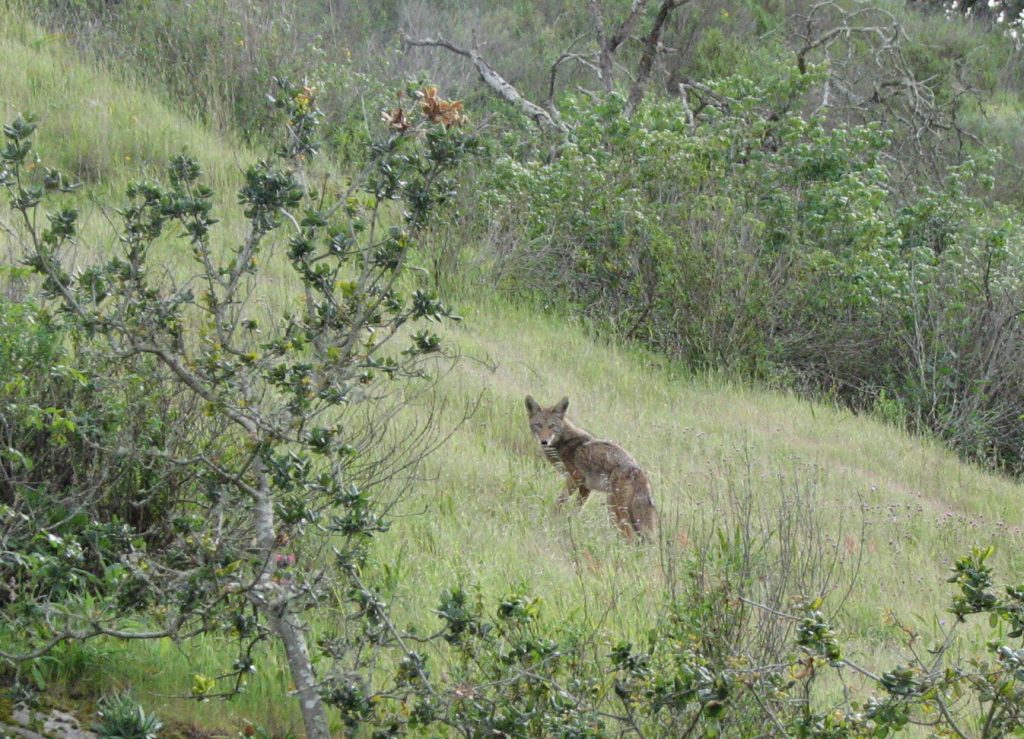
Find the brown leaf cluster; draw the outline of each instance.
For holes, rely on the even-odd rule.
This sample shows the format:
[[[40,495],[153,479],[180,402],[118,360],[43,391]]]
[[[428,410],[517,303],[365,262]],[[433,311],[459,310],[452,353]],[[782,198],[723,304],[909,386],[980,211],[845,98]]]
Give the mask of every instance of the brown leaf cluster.
[[[466,121],[466,117],[462,112],[462,102],[447,100],[438,97],[436,87],[430,85],[421,94],[421,104],[423,115],[433,123],[441,123],[447,128],[460,125]]]
[[[406,131],[413,126],[408,119],[403,108],[399,107],[392,110],[386,110],[382,111],[381,116],[382,121],[387,124],[389,128],[401,132]]]
[[[462,102],[443,99],[439,97],[437,87],[431,86],[416,94],[420,101],[422,114],[425,119],[434,124],[441,124],[448,128],[466,123],[467,119],[462,110]],[[414,124],[410,121],[407,110],[400,105],[394,109],[381,111],[381,120],[390,128],[395,131],[404,132],[412,128]]]

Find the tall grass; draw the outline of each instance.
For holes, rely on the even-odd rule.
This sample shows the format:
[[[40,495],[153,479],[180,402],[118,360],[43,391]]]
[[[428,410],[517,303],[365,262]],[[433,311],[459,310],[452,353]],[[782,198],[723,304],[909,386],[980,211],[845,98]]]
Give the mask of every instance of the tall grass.
[[[66,48],[60,35],[47,33],[34,24],[13,4],[0,17],[0,54],[5,61],[0,67],[0,113],[6,121],[19,114],[35,114],[41,123],[36,142],[38,153],[52,166],[58,166],[80,181],[109,190],[120,191],[125,183],[138,176],[162,171],[171,157],[186,150],[203,162],[212,186],[219,190],[236,186],[239,171],[251,160],[253,155],[221,135],[217,135],[174,110],[165,101],[139,85],[105,74],[82,62],[75,53]]]
[[[245,221],[233,205],[243,170],[257,159],[255,153],[224,135],[211,132],[127,76],[115,77],[83,62],[76,53],[66,47],[60,35],[47,33],[30,21],[18,2],[7,3],[0,19],[0,116],[5,124],[22,115],[33,115],[39,124],[33,146],[41,166],[54,167],[85,187],[66,198],[82,212],[79,224],[82,246],[75,258],[81,263],[113,246],[114,238],[110,224],[116,218],[110,210],[121,205],[128,182],[163,176],[171,157],[186,152],[202,162],[206,181],[215,189],[218,217],[224,219],[218,230],[228,238],[239,238]],[[9,258],[13,248],[0,249],[0,258]],[[7,216],[0,216],[0,225],[7,225]],[[168,260],[178,259],[170,252]]]

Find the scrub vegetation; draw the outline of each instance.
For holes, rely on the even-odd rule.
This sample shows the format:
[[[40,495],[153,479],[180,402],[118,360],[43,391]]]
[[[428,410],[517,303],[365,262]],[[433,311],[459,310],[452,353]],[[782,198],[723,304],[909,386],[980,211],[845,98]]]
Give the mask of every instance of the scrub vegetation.
[[[1012,736],[1024,723],[1021,473],[1024,469],[1022,78],[1019,9],[1012,3],[664,0],[552,2],[241,2],[214,0],[132,3],[52,0],[11,5],[0,21],[1,207],[0,217],[0,679],[11,702],[79,708],[103,735],[418,736]],[[572,422],[631,451],[650,478],[660,526],[655,542],[627,544],[598,500],[579,509],[555,504],[563,485],[531,437],[523,398],[549,404],[568,394]]]

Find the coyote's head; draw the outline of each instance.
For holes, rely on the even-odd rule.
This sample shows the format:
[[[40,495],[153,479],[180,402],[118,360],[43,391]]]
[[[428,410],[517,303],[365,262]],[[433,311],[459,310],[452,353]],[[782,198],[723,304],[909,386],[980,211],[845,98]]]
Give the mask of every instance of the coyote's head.
[[[566,396],[552,407],[546,408],[541,407],[529,394],[525,401],[529,416],[531,430],[543,448],[553,446],[562,438],[565,421],[565,415],[569,402]]]

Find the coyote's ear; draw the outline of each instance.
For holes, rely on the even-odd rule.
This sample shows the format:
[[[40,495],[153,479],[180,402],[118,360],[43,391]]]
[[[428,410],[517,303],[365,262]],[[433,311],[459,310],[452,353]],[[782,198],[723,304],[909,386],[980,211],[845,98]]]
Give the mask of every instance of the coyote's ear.
[[[566,413],[569,403],[568,397],[566,396],[561,399],[554,407],[553,409],[557,414],[562,415]]]
[[[532,415],[539,413],[541,410],[541,408],[531,395],[527,395],[525,399],[525,404],[529,414]]]

